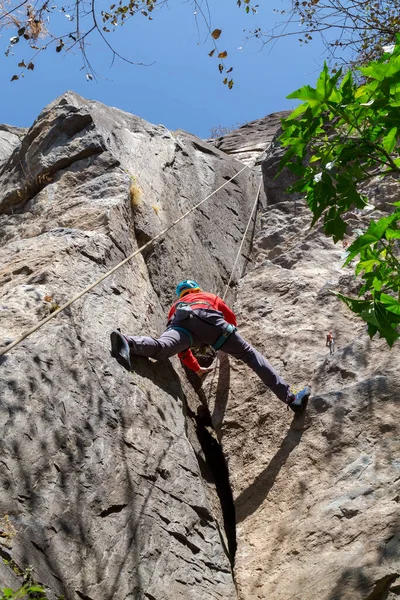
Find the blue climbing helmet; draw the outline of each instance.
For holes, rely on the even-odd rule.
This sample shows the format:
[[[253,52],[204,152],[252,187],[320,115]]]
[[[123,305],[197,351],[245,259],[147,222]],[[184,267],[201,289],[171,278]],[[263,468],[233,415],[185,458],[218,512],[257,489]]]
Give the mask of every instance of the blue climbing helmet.
[[[196,281],[192,280],[184,280],[179,283],[178,284],[176,288],[176,295],[177,295],[179,299],[186,293],[190,291],[201,291],[201,289],[199,285]]]

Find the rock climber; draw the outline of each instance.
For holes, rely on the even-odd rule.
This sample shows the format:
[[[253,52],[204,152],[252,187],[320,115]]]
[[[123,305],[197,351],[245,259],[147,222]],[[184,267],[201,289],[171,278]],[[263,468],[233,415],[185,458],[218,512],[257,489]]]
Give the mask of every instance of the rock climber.
[[[183,280],[176,287],[177,299],[170,309],[166,331],[158,338],[124,335],[117,331],[111,332],[111,354],[127,370],[131,370],[131,354],[159,359],[165,359],[177,354],[184,365],[201,377],[213,369],[201,367],[190,349],[192,347],[202,347],[210,345],[216,350],[221,348],[226,353],[248,364],[264,383],[277,397],[296,413],[302,411],[312,390],[308,385],[296,394],[291,391],[289,386],[266,359],[238,334],[236,316],[223,300],[214,294],[202,291],[198,283],[192,280]]]
[[[334,353],[335,342],[334,341],[333,334],[330,332],[329,331],[326,337],[326,346],[329,347],[330,351],[330,355],[333,355]]]

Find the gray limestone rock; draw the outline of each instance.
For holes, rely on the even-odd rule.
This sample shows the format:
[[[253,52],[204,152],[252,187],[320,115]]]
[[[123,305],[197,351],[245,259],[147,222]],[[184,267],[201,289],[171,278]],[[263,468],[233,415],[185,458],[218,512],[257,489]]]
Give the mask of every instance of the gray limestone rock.
[[[264,179],[260,189],[260,198],[259,203],[264,209],[271,199],[266,197],[266,191],[264,167],[266,161],[266,157],[271,155],[271,147],[281,127],[281,119],[286,117],[291,113],[288,111],[282,111],[277,113],[273,113],[264,117],[264,118],[249,122],[236,130],[216,139],[207,140],[213,145],[227,154],[240,160],[247,165],[252,167],[257,179],[257,183]]]
[[[230,393],[220,391],[210,408],[228,463],[236,510],[237,529],[236,578],[240,600],[305,598],[313,600],[355,600],[396,597],[400,574],[399,470],[400,434],[399,372],[400,352],[398,344],[390,351],[384,340],[369,340],[365,325],[332,294],[331,290],[354,296],[357,291],[352,270],[342,267],[347,253],[341,243],[334,245],[318,227],[310,231],[311,214],[300,200],[286,199],[282,189],[276,189],[281,201],[265,210],[255,244],[257,265],[241,280],[235,308],[239,318],[239,332],[265,354],[294,390],[309,384],[313,387],[313,395],[305,415],[295,419],[244,364],[231,360],[231,370],[225,366],[221,378],[230,381]],[[350,217],[349,240],[354,229],[369,222],[368,209]],[[331,357],[324,341],[331,330],[336,340],[336,352]],[[373,184],[373,195],[381,198],[377,186]],[[399,193],[392,182],[391,197]],[[219,391],[225,388],[217,381]]]
[[[281,119],[287,117],[291,111],[283,111],[270,114],[260,119],[249,122],[238,129],[219,138],[214,141],[216,147],[228,154],[236,157],[246,164],[258,163],[261,158],[268,150],[276,135],[281,125]]]
[[[23,128],[18,128],[3,124],[0,124],[0,164],[8,159],[16,147],[19,145],[20,141],[25,134],[27,130]]]
[[[383,340],[369,340],[364,325],[337,300],[331,290],[355,294],[358,286],[350,269],[342,269],[346,248],[327,239],[318,227],[310,231],[310,214],[300,197],[285,194],[290,174],[274,179],[282,150],[272,143],[282,112],[251,123],[211,145],[185,132],[172,132],[123,112],[67,93],[47,107],[0,164],[0,344],[8,343],[163,230],[244,167],[243,161],[261,162],[268,207],[257,224],[251,261],[251,233],[246,239],[233,284],[239,281],[236,305],[240,332],[264,354],[295,389],[311,383],[314,392],[305,415],[294,418],[245,365],[219,352],[219,369],[202,384],[184,375],[177,359],[160,363],[138,358],[130,375],[109,357],[109,332],[116,327],[129,333],[162,331],[176,280],[197,277],[204,288],[223,293],[259,186],[260,172],[246,170],[162,238],[0,360],[0,526],[5,517],[13,528],[0,538],[0,586],[18,584],[11,565],[33,566],[36,579],[45,585],[48,599],[87,600],[361,600],[396,599],[399,594],[400,555],[399,488],[399,346],[389,351]],[[399,195],[397,180],[370,183],[370,206],[349,216],[348,238]],[[328,330],[336,337],[336,352],[331,356],[324,342]],[[230,566],[236,546],[234,582]],[[221,448],[229,468],[228,481]]]
[[[183,379],[177,358],[162,364],[138,358],[133,374],[128,374],[109,355],[109,333],[118,326],[124,333],[162,333],[177,280],[196,277],[204,288],[222,292],[231,272],[255,195],[255,182],[246,166],[190,134],[174,135],[162,126],[154,126],[130,114],[89,101],[69,92],[45,108],[0,170],[1,195],[0,200],[0,344],[7,344],[121,261],[242,170],[240,175],[161,239],[2,358],[0,374],[0,516],[9,515],[16,532],[8,552],[20,570],[32,564],[36,579],[46,586],[48,598],[107,600],[232,599],[236,597],[221,508],[204,451],[195,434],[194,420],[186,419],[186,406],[196,398],[193,390]],[[234,284],[247,259],[240,256]],[[243,254],[248,253],[250,239],[246,240]]]

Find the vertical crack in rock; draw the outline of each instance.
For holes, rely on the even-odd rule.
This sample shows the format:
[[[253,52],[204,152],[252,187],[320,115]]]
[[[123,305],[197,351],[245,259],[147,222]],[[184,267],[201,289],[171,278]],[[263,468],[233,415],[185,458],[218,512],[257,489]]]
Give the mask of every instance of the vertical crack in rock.
[[[229,472],[221,446],[215,436],[211,421],[211,417],[206,407],[200,406],[196,415],[189,410],[189,414],[194,420],[196,424],[196,433],[205,458],[206,465],[210,472],[214,481],[216,491],[219,499],[222,512],[223,522],[227,545],[226,551],[232,568],[234,567],[235,556],[237,544],[236,541],[236,517],[232,491],[229,479]]]

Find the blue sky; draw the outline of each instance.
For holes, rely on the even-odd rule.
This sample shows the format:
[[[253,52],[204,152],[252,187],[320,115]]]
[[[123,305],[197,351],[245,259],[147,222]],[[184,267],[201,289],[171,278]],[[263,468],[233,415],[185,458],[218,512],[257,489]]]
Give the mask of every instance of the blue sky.
[[[97,81],[87,81],[79,53],[56,53],[54,47],[50,47],[35,59],[35,71],[27,73],[24,79],[10,82],[12,75],[19,72],[16,59],[29,62],[31,56],[22,42],[14,46],[15,57],[4,58],[4,46],[13,33],[3,30],[0,42],[0,122],[18,126],[30,126],[43,107],[65,91],[72,90],[84,96],[133,113],[155,124],[163,124],[172,130],[184,129],[204,138],[209,136],[212,126],[229,126],[254,120],[275,111],[293,108],[295,102],[284,99],[290,92],[307,83],[314,84],[323,61],[323,46],[317,39],[309,46],[301,46],[295,37],[287,37],[263,49],[254,42],[245,43],[244,29],[260,26],[265,30],[271,28],[278,17],[273,9],[282,10],[287,4],[287,0],[264,0],[256,15],[247,15],[236,6],[236,0],[210,0],[213,28],[222,28],[222,35],[218,41],[219,51],[228,50],[227,66],[234,66],[232,73],[235,83],[232,91],[223,85],[217,66],[219,61],[216,57],[210,58],[207,53],[213,48],[210,38],[204,43],[207,33],[200,20],[200,38],[197,30],[193,3],[179,0],[171,0],[160,9],[153,12],[154,18],[151,22],[138,15],[107,38],[121,54],[132,60],[155,64],[149,67],[132,66],[116,58],[111,67],[111,54],[96,32],[89,40],[88,55],[100,77]],[[58,28],[68,25],[63,14],[56,18]]]

